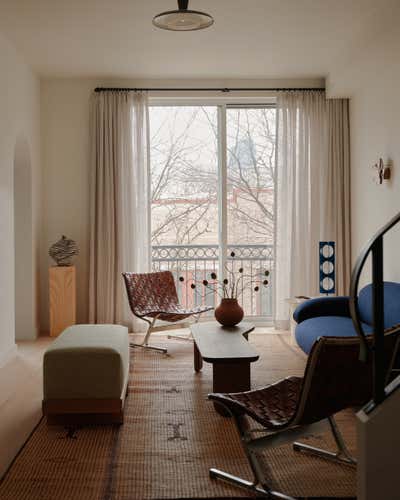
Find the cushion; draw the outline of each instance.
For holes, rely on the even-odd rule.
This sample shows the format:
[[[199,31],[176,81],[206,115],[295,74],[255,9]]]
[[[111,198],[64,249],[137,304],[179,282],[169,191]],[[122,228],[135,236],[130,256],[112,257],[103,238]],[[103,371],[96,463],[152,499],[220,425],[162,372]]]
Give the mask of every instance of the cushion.
[[[318,297],[306,300],[297,306],[293,314],[293,318],[298,324],[310,318],[324,316],[339,316],[350,317],[349,302],[349,296],[341,296],[335,297],[329,296],[331,297]]]
[[[393,282],[384,282],[384,327],[389,328],[400,323],[400,284]],[[360,291],[358,302],[361,320],[370,325],[372,324],[372,285],[368,285]]]
[[[307,354],[311,351],[312,346],[317,339],[322,336],[346,337],[357,336],[351,318],[348,318],[340,316],[326,316],[307,319],[296,326],[295,334],[296,340],[300,348]],[[363,328],[365,333],[371,333],[372,329],[369,325],[362,323]]]
[[[128,330],[125,326],[113,325],[74,325],[66,329],[48,348],[45,353],[43,362],[44,390],[44,399],[110,399],[121,398],[125,393],[129,372],[129,343]]]

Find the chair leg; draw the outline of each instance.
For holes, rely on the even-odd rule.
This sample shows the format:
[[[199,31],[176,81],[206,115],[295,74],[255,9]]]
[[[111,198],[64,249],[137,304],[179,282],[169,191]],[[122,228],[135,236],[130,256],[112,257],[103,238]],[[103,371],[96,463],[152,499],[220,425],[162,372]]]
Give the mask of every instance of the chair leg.
[[[332,452],[305,444],[297,442],[293,444],[294,451],[297,451],[307,453],[336,462],[349,465],[356,465],[357,461],[351,454],[348,449],[333,416],[328,418],[332,434],[333,434],[337,447],[337,452]]]
[[[193,336],[191,332],[186,336],[172,335],[167,335],[167,338],[170,339],[180,340],[184,341],[188,341],[193,342]],[[195,323],[197,323],[198,322],[200,318],[200,314],[197,314],[196,316]]]
[[[211,479],[219,479],[224,481],[228,483],[254,492],[260,495],[267,496],[265,497],[270,498],[268,491],[260,487],[254,482],[248,481],[237,476],[232,475],[228,473],[215,468],[209,468],[209,475]]]
[[[190,333],[189,335],[186,336],[182,335],[167,335],[168,340],[169,339],[178,340],[183,340],[186,342],[193,342],[193,338]]]
[[[172,339],[184,341],[193,341],[193,337],[191,333],[186,336],[172,335],[167,335],[168,340],[169,339]]]
[[[254,479],[250,481],[244,479],[215,468],[211,468],[209,471],[209,475],[211,479],[219,479],[231,484],[253,492],[257,494],[271,499],[290,500],[295,500],[295,499],[282,493],[271,490],[267,485],[261,466],[258,460],[257,454],[248,447],[249,439],[246,434],[246,425],[244,416],[233,415],[242,445],[252,471]],[[232,414],[228,408],[226,409]]]
[[[140,347],[146,349],[153,350],[164,353],[168,353],[166,348],[149,345],[148,344],[149,339],[154,327],[154,325],[157,319],[157,317],[155,317],[151,322],[146,320],[149,324],[144,340],[140,343],[135,343],[131,342],[129,347]]]

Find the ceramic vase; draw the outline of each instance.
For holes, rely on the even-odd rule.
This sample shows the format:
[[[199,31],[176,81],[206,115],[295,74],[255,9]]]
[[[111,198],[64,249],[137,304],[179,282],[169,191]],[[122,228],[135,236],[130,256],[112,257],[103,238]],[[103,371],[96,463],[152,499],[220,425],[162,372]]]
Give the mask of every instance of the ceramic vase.
[[[242,308],[238,303],[237,299],[227,298],[222,298],[220,305],[216,308],[214,312],[216,320],[223,326],[234,326],[238,324],[243,319],[244,313]]]

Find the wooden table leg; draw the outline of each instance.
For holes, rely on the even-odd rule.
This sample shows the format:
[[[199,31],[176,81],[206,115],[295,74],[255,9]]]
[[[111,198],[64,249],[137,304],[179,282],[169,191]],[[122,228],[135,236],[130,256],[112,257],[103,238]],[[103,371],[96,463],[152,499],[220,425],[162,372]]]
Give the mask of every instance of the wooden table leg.
[[[251,387],[250,362],[243,362],[239,363],[213,363],[213,392],[220,393],[241,392],[250,390]],[[215,402],[214,406],[217,412],[223,416],[228,417],[231,415],[221,405]]]
[[[201,356],[200,352],[195,342],[193,342],[194,350],[194,369],[197,373],[198,372],[202,369],[203,364],[203,360]]]

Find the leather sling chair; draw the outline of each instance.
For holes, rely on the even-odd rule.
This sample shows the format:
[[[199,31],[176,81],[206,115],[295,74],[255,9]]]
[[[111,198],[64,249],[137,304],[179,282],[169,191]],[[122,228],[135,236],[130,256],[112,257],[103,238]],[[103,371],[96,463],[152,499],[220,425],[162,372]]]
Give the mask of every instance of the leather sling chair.
[[[246,392],[226,394],[210,394],[209,399],[224,406],[233,417],[247,458],[254,476],[253,481],[248,481],[212,467],[209,472],[211,478],[218,478],[230,483],[270,498],[289,499],[293,498],[281,493],[272,491],[269,487],[257,454],[265,448],[269,448],[292,442],[295,451],[306,452],[342,463],[355,465],[356,461],[350,454],[334,419],[334,414],[349,407],[360,407],[369,401],[372,395],[372,360],[365,363],[359,360],[360,343],[358,338],[328,337],[321,337],[315,343],[309,355],[304,377],[288,377],[269,386]],[[338,449],[335,453],[293,441],[301,436],[313,434],[326,428],[326,423],[330,427]],[[385,355],[388,376],[392,374],[400,336],[400,325],[385,332]],[[250,427],[251,419],[261,426],[261,436],[259,428],[256,432]]]
[[[182,307],[179,302],[173,275],[170,271],[160,271],[162,272],[140,273],[135,273],[127,272],[122,274],[125,282],[128,298],[131,310],[134,315],[148,323],[146,334],[142,343],[130,343],[131,347],[142,347],[167,353],[167,348],[153,346],[148,343],[152,332],[156,330],[155,323],[158,320],[174,323],[187,318],[191,316],[195,316],[198,322],[201,314],[214,308],[207,306],[200,306],[189,309]]]

